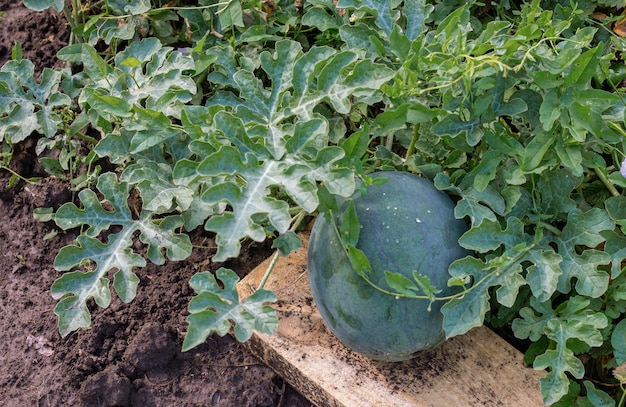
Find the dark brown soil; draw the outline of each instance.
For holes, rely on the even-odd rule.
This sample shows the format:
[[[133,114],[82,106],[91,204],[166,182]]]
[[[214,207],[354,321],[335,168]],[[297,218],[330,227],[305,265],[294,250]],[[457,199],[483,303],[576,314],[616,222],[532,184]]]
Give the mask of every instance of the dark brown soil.
[[[70,30],[62,16],[52,10],[40,12],[33,12],[24,8],[21,0],[0,0],[0,13],[4,13],[0,19],[0,66],[10,59],[13,46],[17,43],[21,44],[24,58],[32,61],[40,71],[44,67],[54,67],[59,66],[54,56],[59,49],[68,43]]]
[[[60,248],[72,242],[77,235],[60,233],[47,241],[43,238],[55,227],[33,220],[33,209],[42,206],[56,207],[72,197],[67,185],[55,178],[47,178],[35,185],[21,183],[11,189],[5,189],[10,173],[0,169],[0,346],[0,406],[221,406],[230,407],[285,406],[304,407],[312,404],[292,389],[268,367],[262,364],[230,336],[223,337],[213,336],[203,345],[187,353],[180,352],[185,329],[186,307],[192,295],[187,281],[197,271],[217,269],[220,265],[208,262],[209,249],[198,249],[185,261],[158,266],[151,265],[137,272],[141,280],[137,298],[128,305],[115,298],[110,307],[104,310],[94,306],[92,327],[63,338],[59,335],[53,310],[55,303],[49,291],[52,282],[61,275],[53,267],[54,257]],[[38,13],[27,10],[16,0],[0,0],[0,66],[10,58],[13,44],[17,41],[23,46],[24,57],[32,60],[38,70],[58,64],[53,54],[66,43],[69,33],[62,17],[51,11]],[[248,245],[240,259],[227,265],[244,275],[270,253],[267,245]],[[15,155],[12,166],[24,176],[41,175],[32,151],[33,140],[27,140]],[[211,237],[198,230],[191,235],[195,245],[211,246]]]

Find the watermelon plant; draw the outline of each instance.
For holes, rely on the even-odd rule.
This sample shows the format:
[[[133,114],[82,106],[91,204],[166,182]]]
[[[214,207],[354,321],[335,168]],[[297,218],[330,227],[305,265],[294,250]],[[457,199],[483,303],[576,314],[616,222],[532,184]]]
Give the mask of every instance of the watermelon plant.
[[[60,230],[79,229],[79,237],[58,253],[54,266],[65,273],[51,286],[62,336],[90,325],[89,303],[107,308],[114,293],[128,303],[140,288],[136,272],[149,261],[157,264],[188,258],[193,248],[187,233],[200,227],[214,235],[217,248],[211,260],[220,262],[239,255],[242,241],[270,239],[281,254],[300,246],[296,231],[306,214],[329,220],[338,213],[335,200],[349,199],[371,174],[382,170],[417,174],[454,199],[453,217],[469,226],[457,242],[473,255],[460,257],[448,265],[449,283],[459,291],[443,297],[414,266],[388,272],[384,281],[369,281],[394,296],[421,297],[440,309],[445,337],[460,335],[481,324],[503,327],[528,344],[526,363],[548,373],[540,382],[545,405],[624,405],[626,352],[626,310],[624,161],[626,144],[623,53],[626,43],[612,23],[619,20],[617,1],[509,0],[500,2],[404,0],[196,1],[107,0],[101,3],[28,0],[23,3],[37,9],[65,9],[73,25],[73,43],[58,53],[68,67],[44,70],[36,81],[32,64],[14,50],[13,59],[0,67],[0,135],[2,167],[7,169],[13,147],[37,133],[37,151],[60,150],[41,161],[50,173],[72,179],[77,198],[56,210],[38,209],[37,217],[54,221]],[[271,304],[275,296],[261,287],[243,302],[237,297],[235,272],[224,268],[215,274],[199,273],[189,281],[196,294],[189,307],[189,326],[183,347],[187,351],[214,333],[223,335],[232,329],[239,340],[247,340],[254,329],[272,333],[278,324]],[[358,278],[367,282],[368,256],[349,235],[344,240]],[[363,218],[340,216],[339,230],[357,230]]]

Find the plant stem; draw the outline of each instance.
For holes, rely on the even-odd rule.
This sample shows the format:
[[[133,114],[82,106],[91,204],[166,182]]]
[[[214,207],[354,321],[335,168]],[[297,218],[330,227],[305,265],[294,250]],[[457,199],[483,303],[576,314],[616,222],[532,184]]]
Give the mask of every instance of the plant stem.
[[[270,263],[257,288],[257,290],[262,289],[267,281],[273,270],[278,260],[279,256],[279,251],[277,250],[274,254],[272,259]]]
[[[382,293],[398,298],[421,299],[432,301],[449,301],[453,299],[464,297],[468,293],[479,287],[482,283],[490,278],[495,274],[501,274],[505,273],[512,267],[519,263],[529,251],[534,248],[534,243],[522,250],[513,258],[507,259],[507,264],[497,267],[492,267],[493,271],[488,273],[470,287],[466,288],[461,292],[447,296],[442,297],[401,293],[388,290],[381,287],[372,281],[364,271],[355,270],[360,277],[373,288]],[[333,227],[346,256],[350,256],[349,250],[350,248],[343,239],[335,222],[333,221]],[[335,218],[331,214],[331,219]]]
[[[414,154],[415,150],[415,146],[419,138],[419,131],[420,127],[419,124],[414,124],[413,129],[413,133],[412,138],[406,152],[405,159],[406,160],[412,155]]]
[[[289,214],[293,216],[298,215],[299,217],[302,212],[303,214],[303,209],[299,206],[296,206],[289,208]],[[302,219],[296,219],[294,216],[294,222],[297,221],[299,225]],[[304,215],[301,216],[304,217]]]
[[[552,225],[542,221],[538,221],[537,224],[537,226],[541,227],[549,231],[554,234],[554,235],[559,236],[562,234],[562,231]]]
[[[63,8],[63,13],[66,18],[72,30],[73,31],[76,26],[76,22],[73,15],[72,11],[66,4]],[[74,7],[76,6],[71,6]]]
[[[280,255],[280,252],[277,250],[274,255],[257,288],[257,290],[263,288],[272,272],[277,262]],[[303,210],[302,210],[296,214],[293,219],[293,223],[289,231],[293,232],[297,229],[307,213]]]
[[[91,144],[95,146],[97,143],[98,145],[98,140],[90,136],[80,133],[76,133],[76,137]]]
[[[601,181],[613,196],[620,196],[620,194],[615,187],[611,181],[607,179],[603,172],[597,167],[595,167],[594,170],[595,173]]]
[[[607,121],[606,123],[612,128],[618,132],[624,137],[626,137],[626,132],[622,127],[615,123],[611,121]]]
[[[9,172],[15,176],[29,184],[33,185],[37,184],[37,181],[33,181],[33,179],[28,179],[22,176],[7,166],[3,165],[0,165],[0,169],[3,169]],[[34,178],[38,180],[41,178]]]

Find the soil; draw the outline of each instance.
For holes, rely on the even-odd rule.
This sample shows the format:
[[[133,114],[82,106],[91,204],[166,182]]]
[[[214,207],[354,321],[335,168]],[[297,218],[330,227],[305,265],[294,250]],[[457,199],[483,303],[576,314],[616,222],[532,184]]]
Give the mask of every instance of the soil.
[[[213,336],[204,344],[186,353],[180,351],[186,327],[186,307],[193,293],[188,284],[189,279],[196,271],[215,270],[222,265],[209,262],[210,249],[196,249],[188,260],[157,266],[151,265],[136,271],[141,281],[137,296],[130,304],[124,304],[114,296],[109,309],[92,308],[92,326],[63,338],[59,335],[53,310],[56,302],[50,295],[50,286],[61,274],[53,268],[54,258],[59,249],[75,240],[75,232],[64,233],[60,231],[56,237],[44,239],[54,228],[53,224],[42,223],[33,219],[33,209],[39,207],[57,207],[73,197],[67,184],[51,176],[34,185],[22,182],[10,189],[6,189],[10,176],[8,171],[0,170],[0,310],[0,406],[234,406],[238,407],[283,406],[303,407],[312,405],[269,368],[259,361],[230,336]],[[68,41],[69,31],[62,16],[52,11],[33,12],[24,8],[20,0],[0,0],[0,67],[10,58],[13,45],[18,41],[22,46],[24,58],[32,60],[39,72],[45,67],[60,66],[54,55]],[[35,141],[29,139],[16,148],[11,167],[25,177],[44,176],[33,153]],[[240,258],[225,265],[243,276],[269,255],[269,244],[246,245]],[[194,231],[191,237],[196,246],[212,247],[212,237],[202,231]]]

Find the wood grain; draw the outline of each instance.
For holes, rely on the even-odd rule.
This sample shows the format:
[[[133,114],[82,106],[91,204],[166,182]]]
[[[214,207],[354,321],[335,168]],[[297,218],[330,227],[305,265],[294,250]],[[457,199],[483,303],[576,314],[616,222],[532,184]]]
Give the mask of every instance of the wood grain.
[[[326,327],[311,298],[306,271],[306,251],[307,235],[303,234],[303,248],[278,261],[266,287],[276,292],[279,299],[277,306],[280,320],[278,334],[272,335],[255,333],[247,345],[255,355],[271,367],[301,393],[319,407],[389,407],[496,406],[535,407],[543,405],[538,384],[543,373],[523,366],[522,354],[486,327],[471,330],[468,334],[450,339],[437,349],[422,353],[409,362],[389,363],[373,361],[348,349],[339,342]],[[259,282],[269,263],[269,258],[239,283],[239,291],[242,296],[249,295]]]

